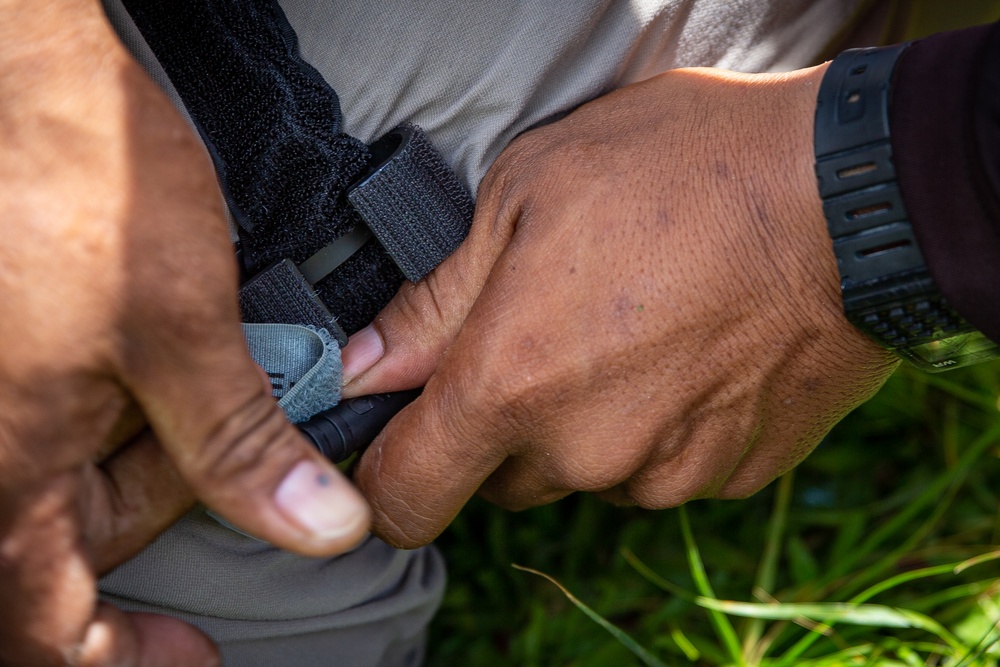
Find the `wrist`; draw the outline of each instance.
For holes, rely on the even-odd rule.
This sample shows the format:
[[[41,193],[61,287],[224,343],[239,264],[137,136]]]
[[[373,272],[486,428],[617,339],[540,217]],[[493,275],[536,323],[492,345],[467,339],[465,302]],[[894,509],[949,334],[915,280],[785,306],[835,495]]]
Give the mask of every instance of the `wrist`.
[[[864,364],[873,368],[890,369],[895,359],[857,330],[845,317],[842,306],[839,274],[816,185],[813,152],[813,131],[817,93],[828,66],[823,65],[782,74],[750,75],[752,86],[758,88],[759,99],[753,101],[736,98],[738,113],[750,117],[749,126],[742,129],[741,137],[751,137],[749,150],[741,149],[749,164],[743,171],[751,176],[743,182],[743,206],[755,212],[753,242],[747,245],[754,265],[747,276],[771,276],[764,303],[759,306],[781,315],[769,321],[769,326],[782,326],[801,333],[803,346],[818,365]],[[761,290],[761,285],[747,285],[749,290]]]

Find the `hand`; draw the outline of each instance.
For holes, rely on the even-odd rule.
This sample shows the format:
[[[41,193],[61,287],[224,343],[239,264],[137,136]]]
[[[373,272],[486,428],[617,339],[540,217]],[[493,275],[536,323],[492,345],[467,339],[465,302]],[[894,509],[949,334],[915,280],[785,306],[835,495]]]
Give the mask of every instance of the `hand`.
[[[215,650],[203,635],[175,619],[122,612],[96,601],[95,575],[134,553],[199,499],[240,527],[279,546],[308,555],[331,555],[353,546],[365,534],[369,516],[362,497],[299,437],[273,402],[268,383],[248,355],[239,325],[235,264],[214,175],[201,147],[168,101],[121,48],[94,0],[67,0],[42,7],[0,0],[0,333],[0,663],[23,665],[215,664]]]
[[[613,501],[663,509],[700,497],[735,498],[751,494],[800,461],[838,420],[877,390],[894,366],[893,358],[856,331],[842,315],[837,272],[812,169],[812,120],[822,67],[784,75],[743,75],[708,69],[676,70],[606,95],[557,122],[519,137],[499,158],[480,187],[475,221],[467,242],[423,282],[405,287],[369,329],[357,333],[345,350],[346,396],[427,385],[422,397],[397,416],[361,459],[353,478],[373,506],[375,531],[393,544],[411,547],[435,538],[475,491],[512,510],[552,501],[577,490],[599,493]]]

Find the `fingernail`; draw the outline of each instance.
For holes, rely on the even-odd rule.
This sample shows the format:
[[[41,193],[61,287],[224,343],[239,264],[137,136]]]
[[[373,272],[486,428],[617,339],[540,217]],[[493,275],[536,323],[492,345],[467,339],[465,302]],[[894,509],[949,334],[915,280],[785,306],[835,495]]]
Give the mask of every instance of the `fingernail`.
[[[371,368],[383,357],[385,350],[383,339],[375,328],[370,325],[350,336],[348,343],[342,350],[343,376],[342,385],[347,385],[354,379]]]
[[[353,532],[359,523],[367,519],[367,509],[358,495],[349,485],[346,480],[327,470],[310,460],[304,460],[294,466],[279,486],[274,497],[275,504],[284,514],[320,539],[333,539]]]

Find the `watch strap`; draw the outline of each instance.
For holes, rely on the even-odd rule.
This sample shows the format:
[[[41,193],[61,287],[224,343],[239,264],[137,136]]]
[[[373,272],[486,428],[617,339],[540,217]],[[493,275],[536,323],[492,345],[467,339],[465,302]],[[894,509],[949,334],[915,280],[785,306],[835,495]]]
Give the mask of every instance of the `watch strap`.
[[[950,307],[934,283],[915,236],[896,177],[889,121],[892,74],[908,43],[882,48],[851,49],[837,56],[826,71],[818,94],[814,140],[817,182],[839,270],[845,315],[851,322],[878,343],[926,370],[944,370],[995,356],[997,348]],[[954,341],[949,348],[944,341]]]

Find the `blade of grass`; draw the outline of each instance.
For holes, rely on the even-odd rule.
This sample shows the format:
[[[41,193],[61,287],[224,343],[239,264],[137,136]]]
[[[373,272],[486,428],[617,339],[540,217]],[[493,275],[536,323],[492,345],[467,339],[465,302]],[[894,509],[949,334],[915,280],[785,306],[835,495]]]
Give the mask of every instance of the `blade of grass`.
[[[1000,550],[989,552],[970,558],[955,566],[954,572],[958,574],[963,572],[967,569],[974,567],[984,562],[1000,559]]]
[[[924,611],[929,610],[951,601],[964,598],[971,598],[989,591],[1000,590],[1000,579],[989,579],[982,581],[951,587],[911,602],[910,606],[916,611]]]
[[[962,456],[958,464],[954,469],[945,471],[926,487],[915,499],[894,515],[892,519],[878,528],[850,555],[830,569],[823,581],[827,584],[846,575],[863,559],[871,554],[882,544],[904,529],[911,520],[927,506],[933,503],[939,503],[938,512],[942,511],[940,507],[942,496],[949,487],[955,488],[962,483],[976,461],[1000,436],[1000,421],[974,441]]]
[[[993,551],[961,562],[912,570],[889,578],[870,587],[852,598],[849,602],[856,603],[866,601],[880,593],[907,582],[944,574],[958,574],[974,566],[1000,559],[1000,551]]]
[[[863,667],[875,667],[878,663],[885,651],[880,648],[876,648],[868,657],[864,663]]]
[[[931,514],[898,545],[891,551],[863,569],[841,588],[838,594],[843,597],[850,596],[894,567],[900,559],[911,553],[919,543],[923,541],[938,524],[950,508],[961,485],[961,480],[957,480],[954,484],[948,487],[943,497],[941,497]]]
[[[698,591],[705,598],[712,598],[716,597],[706,574],[697,545],[694,540],[686,507],[680,506],[679,511],[681,527],[691,573]],[[746,667],[738,637],[732,625],[724,613],[714,610],[708,610],[710,620],[720,640],[725,647],[734,663],[740,667]]]
[[[994,560],[1000,559],[1000,552],[990,552],[961,562],[929,567],[902,573],[872,586],[851,598],[848,604],[860,604],[878,594],[901,584],[920,579],[947,574],[958,574],[973,566]],[[829,628],[832,624],[822,625],[803,637],[787,651],[782,655],[780,664],[793,664],[820,637],[822,632]]]
[[[958,650],[964,648],[959,640],[938,622],[925,615],[905,609],[881,605],[861,605],[846,603],[786,603],[774,604],[738,602],[711,598],[699,598],[698,605],[732,615],[773,620],[792,620],[803,618],[824,623],[827,627],[837,623],[889,628],[917,628],[933,634]],[[782,656],[782,663],[787,659],[787,654]]]
[[[996,414],[998,409],[996,397],[990,396],[968,388],[938,375],[928,374],[921,379],[926,384],[945,392],[969,405],[980,408],[990,414]]]
[[[887,651],[894,651],[903,642],[890,637],[880,644],[868,643],[861,644],[820,657],[798,661],[794,667],[843,667],[850,664],[859,664],[853,659],[865,656],[869,656],[860,667],[879,664],[879,660]],[[921,651],[930,655],[937,655],[957,657],[956,653],[948,647],[933,642],[906,641],[904,644],[915,651]]]
[[[876,651],[876,647],[870,643],[856,646],[815,659],[802,661],[795,667],[842,667],[846,665],[854,663],[854,659],[863,656],[870,655]]]
[[[997,631],[997,623],[993,626],[989,628],[975,645],[971,646],[954,667],[965,667],[968,661],[972,661],[985,655],[1000,639],[1000,634],[993,636]]]
[[[668,593],[692,603],[693,604],[697,596],[689,591],[667,580],[656,573],[630,550],[626,547],[621,547],[620,552],[623,557],[640,575],[651,583]]]
[[[775,496],[774,506],[768,525],[764,551],[754,584],[755,589],[761,590],[769,595],[773,593],[775,586],[778,559],[785,530],[792,493],[794,473],[789,471],[779,479]],[[766,649],[759,644],[764,631],[764,619],[753,619],[746,628],[742,645],[746,662],[750,665],[757,665],[764,656]]]
[[[646,650],[628,634],[605,619],[571,593],[559,582],[549,575],[534,569],[512,563],[513,568],[539,576],[547,580],[558,588],[566,597],[572,603],[594,622],[603,628],[643,662],[651,667],[666,667],[666,665]]]
[[[679,628],[675,627],[670,630],[670,635],[675,643],[685,655],[690,662],[695,662],[702,656],[697,648],[683,633]]]

